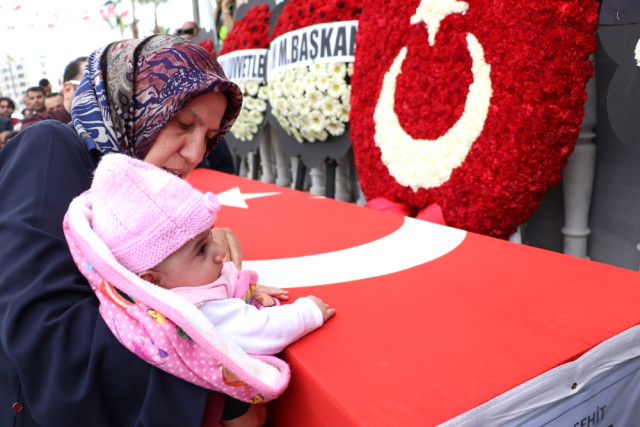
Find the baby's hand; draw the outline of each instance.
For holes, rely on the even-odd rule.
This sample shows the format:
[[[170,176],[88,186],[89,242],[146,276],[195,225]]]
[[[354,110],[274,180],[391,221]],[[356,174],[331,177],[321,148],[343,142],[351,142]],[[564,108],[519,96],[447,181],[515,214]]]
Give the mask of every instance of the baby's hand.
[[[323,316],[323,322],[325,322],[335,314],[336,310],[323,302],[322,300],[312,295],[309,295],[308,298],[310,298],[318,307],[321,311]]]
[[[288,291],[280,288],[270,286],[266,286],[258,284],[256,284],[256,293],[263,293],[276,298],[280,300],[288,300],[289,298]]]

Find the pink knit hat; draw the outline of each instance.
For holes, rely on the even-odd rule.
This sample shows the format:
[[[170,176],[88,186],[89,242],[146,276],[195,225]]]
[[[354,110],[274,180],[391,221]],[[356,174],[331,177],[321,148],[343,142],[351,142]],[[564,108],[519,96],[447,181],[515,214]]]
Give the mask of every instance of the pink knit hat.
[[[91,189],[93,216],[91,222],[93,229],[111,251],[119,263],[134,273],[138,273],[154,267],[189,241],[199,234],[213,226],[220,204],[217,198],[211,193],[204,194],[194,188],[186,181],[170,173],[152,165],[123,154],[108,154],[102,158],[95,172]]]

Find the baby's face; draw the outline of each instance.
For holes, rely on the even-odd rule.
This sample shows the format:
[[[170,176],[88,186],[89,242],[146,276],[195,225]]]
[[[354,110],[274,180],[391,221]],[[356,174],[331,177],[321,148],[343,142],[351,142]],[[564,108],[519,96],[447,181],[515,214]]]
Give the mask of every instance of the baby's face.
[[[226,250],[212,239],[211,231],[207,230],[197,236],[167,258],[155,268],[159,279],[156,283],[164,288],[171,289],[177,287],[193,287],[208,284],[214,281],[220,276],[226,254]]]

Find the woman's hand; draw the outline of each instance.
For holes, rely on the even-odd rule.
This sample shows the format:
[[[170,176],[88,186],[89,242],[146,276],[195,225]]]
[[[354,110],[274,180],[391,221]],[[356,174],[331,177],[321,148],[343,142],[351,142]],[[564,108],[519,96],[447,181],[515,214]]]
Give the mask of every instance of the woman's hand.
[[[242,266],[242,249],[238,238],[229,228],[213,228],[211,231],[213,240],[217,243],[223,246],[226,250],[225,262],[231,261],[234,263],[238,270],[240,270]]]

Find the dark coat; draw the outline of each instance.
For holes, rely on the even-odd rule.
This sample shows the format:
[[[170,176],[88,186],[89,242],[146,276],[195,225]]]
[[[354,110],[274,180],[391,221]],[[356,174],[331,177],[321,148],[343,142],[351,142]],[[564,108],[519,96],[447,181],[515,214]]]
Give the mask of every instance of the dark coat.
[[[22,120],[21,130],[25,130],[29,126],[40,121],[47,120],[57,120],[65,124],[71,122],[71,117],[69,113],[63,108],[59,108],[57,109],[40,113],[36,112],[29,115]]]
[[[90,152],[71,126],[54,121],[46,121],[33,125],[13,138],[0,153],[0,426],[155,426],[200,426],[207,399],[207,391],[150,366],[125,349],[111,333],[98,312],[98,302],[89,285],[74,264],[62,232],[62,219],[71,200],[89,187],[99,156],[96,150]],[[19,413],[13,409],[15,402],[23,406]]]
[[[11,118],[0,115],[0,132],[13,130],[13,124]]]

